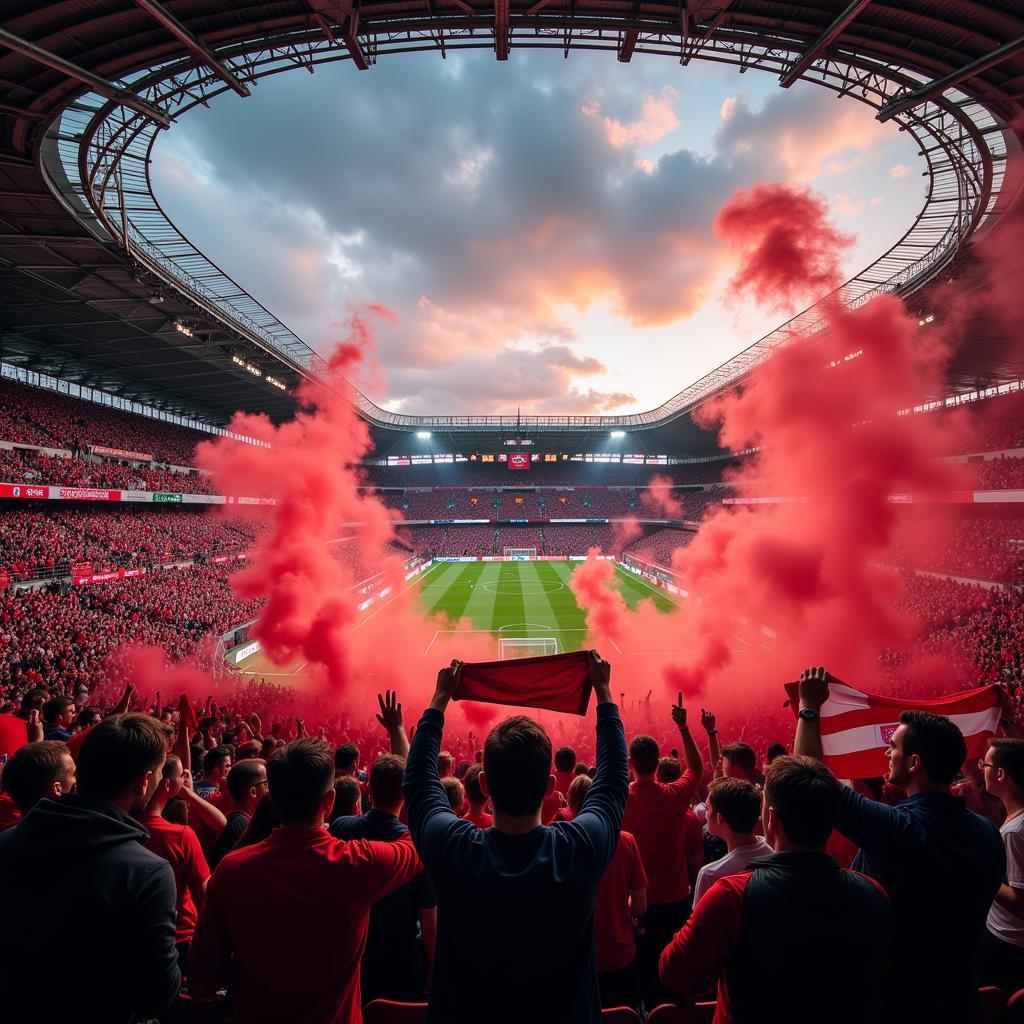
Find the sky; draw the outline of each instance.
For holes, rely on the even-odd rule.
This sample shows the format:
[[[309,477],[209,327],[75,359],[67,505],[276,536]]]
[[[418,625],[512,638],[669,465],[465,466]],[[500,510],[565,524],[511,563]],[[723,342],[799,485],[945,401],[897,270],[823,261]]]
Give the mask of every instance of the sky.
[[[788,318],[733,300],[728,284],[735,264],[712,228],[715,214],[735,190],[771,180],[806,186],[825,196],[836,225],[857,237],[843,265],[851,277],[899,239],[923,203],[926,181],[914,141],[892,124],[879,125],[867,105],[804,82],[782,91],[775,76],[696,61],[682,69],[674,59],[639,55],[621,65],[612,53],[514,50],[506,63],[486,51],[388,55],[364,73],[345,62],[265,78],[246,100],[230,92],[190,112],[159,139],[152,172],[156,195],[170,217],[193,242],[311,346],[326,353],[352,310],[370,302],[385,305],[395,317],[380,324],[373,363],[358,383],[368,396],[387,409],[410,413],[626,413],[654,408]]]

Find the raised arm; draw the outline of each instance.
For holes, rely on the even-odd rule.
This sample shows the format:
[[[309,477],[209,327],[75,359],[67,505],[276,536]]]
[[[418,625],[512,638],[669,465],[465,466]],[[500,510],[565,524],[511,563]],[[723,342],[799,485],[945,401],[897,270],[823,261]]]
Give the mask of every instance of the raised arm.
[[[472,830],[472,825],[458,818],[451,809],[438,775],[438,756],[440,752],[444,722],[444,713],[460,681],[461,663],[453,662],[451,666],[439,672],[434,696],[429,707],[425,710],[414,735],[407,760],[403,789],[410,829],[416,848],[424,862],[429,864],[432,853],[443,851],[448,832],[458,824]]]
[[[799,707],[793,754],[814,758],[820,761],[824,760],[821,736],[820,719],[820,710],[829,697],[829,682],[832,678],[822,666],[802,671],[799,682]]]
[[[708,738],[710,765],[714,777],[718,777],[720,771],[721,753],[721,747],[716,722],[715,713],[701,708],[701,723]]]
[[[397,692],[388,690],[384,695],[378,694],[380,713],[375,717],[388,734],[391,753],[404,759],[408,758],[410,745],[405,730],[401,703],[397,701]]]
[[[687,711],[682,702],[682,693],[680,692],[677,698],[677,704],[672,707],[671,711],[673,720],[679,732],[682,749],[687,768],[697,776],[697,785],[699,785],[704,773],[704,764],[699,750],[693,738],[687,723]]]
[[[589,674],[597,702],[597,769],[593,783],[587,793],[579,814],[573,820],[573,825],[586,830],[594,847],[607,863],[611,860],[618,842],[629,786],[627,753],[623,727],[617,708],[613,701],[610,685],[611,666],[595,651],[591,651]]]
[[[223,831],[227,824],[226,816],[215,806],[202,798],[194,791],[191,770],[184,770],[182,777],[182,787],[179,795],[186,801],[190,814],[194,813],[208,828],[217,833]]]

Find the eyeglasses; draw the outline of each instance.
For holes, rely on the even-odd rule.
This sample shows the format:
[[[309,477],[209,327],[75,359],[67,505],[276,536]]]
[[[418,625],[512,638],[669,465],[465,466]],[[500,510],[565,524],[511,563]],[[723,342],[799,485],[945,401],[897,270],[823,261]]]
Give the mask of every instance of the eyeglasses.
[[[269,780],[266,779],[258,781],[255,785],[259,786],[264,785],[269,786]]]
[[[984,758],[979,758],[978,763],[978,768],[983,770],[986,768],[995,768],[998,767],[994,765],[985,761]]]

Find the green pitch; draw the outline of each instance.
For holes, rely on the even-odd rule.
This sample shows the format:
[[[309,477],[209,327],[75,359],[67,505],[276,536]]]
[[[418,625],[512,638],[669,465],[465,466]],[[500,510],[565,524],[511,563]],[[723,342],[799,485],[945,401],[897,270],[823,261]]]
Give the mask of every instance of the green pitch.
[[[433,566],[425,576],[418,597],[425,614],[443,616],[452,621],[468,619],[476,629],[508,638],[556,637],[561,651],[579,650],[586,642],[585,614],[578,606],[568,584],[573,572],[582,562],[518,561],[514,562],[443,562]],[[616,583],[628,606],[633,607],[642,600],[652,598],[659,610],[669,611],[678,606],[667,595],[642,579],[617,568],[615,575]]]

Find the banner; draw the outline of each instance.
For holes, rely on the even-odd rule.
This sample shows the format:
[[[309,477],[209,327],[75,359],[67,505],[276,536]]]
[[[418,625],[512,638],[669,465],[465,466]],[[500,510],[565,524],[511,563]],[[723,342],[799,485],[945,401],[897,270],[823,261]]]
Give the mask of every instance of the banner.
[[[865,778],[884,775],[888,768],[886,753],[891,737],[899,725],[900,714],[906,709],[920,710],[945,717],[957,725],[964,737],[969,760],[984,755],[988,739],[997,731],[1006,695],[1001,685],[993,684],[935,699],[889,698],[859,690],[833,679],[829,685],[829,697],[820,709],[821,742],[825,762],[839,778]],[[799,683],[793,682],[784,686],[795,716],[799,705]]]
[[[121,501],[121,490],[111,490],[96,488],[50,487],[50,499],[56,497],[62,500],[85,500],[108,501]]]
[[[150,453],[143,453],[100,446],[90,445],[89,450],[94,454],[102,456],[148,462],[154,461],[154,456]]]
[[[172,503],[182,503],[182,493],[168,492],[153,492],[152,498],[153,502]]]
[[[49,497],[49,488],[45,486],[4,483],[0,485],[0,497],[23,499],[40,498],[45,499]]]
[[[511,453],[508,457],[507,464],[510,471],[521,471],[530,469],[531,462],[529,453]]]
[[[136,568],[122,569],[104,573],[88,574],[80,576],[72,574],[72,584],[77,585],[83,585],[108,582],[122,579],[139,577],[145,575],[148,570],[140,567]]]

